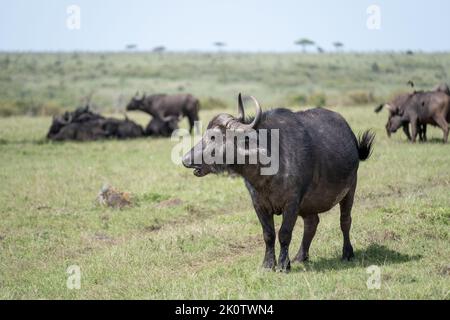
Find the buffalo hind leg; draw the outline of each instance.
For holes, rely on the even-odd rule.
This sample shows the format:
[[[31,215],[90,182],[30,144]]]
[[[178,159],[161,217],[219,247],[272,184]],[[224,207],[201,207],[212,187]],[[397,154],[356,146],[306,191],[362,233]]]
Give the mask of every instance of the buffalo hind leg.
[[[449,132],[449,126],[445,118],[441,117],[437,117],[434,119],[437,124],[443,131],[443,142],[447,144]]]
[[[427,142],[427,124],[423,124],[422,127],[423,138],[423,142]]]
[[[345,197],[341,200],[340,205],[340,225],[343,236],[343,247],[342,260],[351,260],[354,256],[353,248],[350,241],[350,232],[352,219],[351,214],[356,186],[356,179],[354,184]]]
[[[315,235],[317,227],[319,223],[319,218],[318,214],[311,214],[303,217],[304,223],[304,231],[302,240],[300,248],[294,260],[296,262],[303,262],[309,260],[309,251],[310,245]]]

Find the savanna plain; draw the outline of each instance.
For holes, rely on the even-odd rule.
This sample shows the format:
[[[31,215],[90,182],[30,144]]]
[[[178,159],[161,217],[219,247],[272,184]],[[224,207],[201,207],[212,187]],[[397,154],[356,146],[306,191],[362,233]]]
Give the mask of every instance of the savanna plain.
[[[440,82],[450,82],[450,54],[352,53],[323,54],[175,53],[4,53],[0,54],[0,229],[0,299],[439,299],[448,299],[450,287],[449,235],[450,205],[450,145],[441,144],[442,130],[429,128],[427,143],[409,144],[401,131],[388,139],[384,130],[387,114],[374,114],[374,107],[401,92],[410,91],[405,82],[413,80],[417,88],[429,89]],[[265,110],[279,106],[300,110],[314,106],[327,107],[342,114],[356,133],[372,128],[377,135],[372,158],[360,165],[351,236],[356,257],[350,262],[340,260],[342,243],[338,207],[323,215],[310,250],[310,262],[294,265],[288,274],[265,271],[260,267],[264,253],[264,243],[260,226],[242,179],[226,175],[196,178],[191,171],[171,162],[171,152],[177,142],[167,138],[143,138],[134,140],[54,143],[45,139],[52,115],[73,109],[89,100],[94,110],[121,118],[127,102],[137,91],[151,93],[189,92],[200,98],[203,129],[214,115],[221,112],[236,113],[237,92],[256,96]],[[105,183],[130,193],[133,205],[120,209],[105,208],[96,202],[97,193]],[[81,271],[81,288],[72,290],[67,288],[67,267],[78,265]],[[380,289],[369,289],[367,283],[372,275],[366,271],[371,264],[380,267]],[[291,259],[300,244],[303,226],[299,218],[291,245]],[[144,126],[150,119],[144,114],[129,111],[128,116]],[[187,119],[180,126],[187,128]]]

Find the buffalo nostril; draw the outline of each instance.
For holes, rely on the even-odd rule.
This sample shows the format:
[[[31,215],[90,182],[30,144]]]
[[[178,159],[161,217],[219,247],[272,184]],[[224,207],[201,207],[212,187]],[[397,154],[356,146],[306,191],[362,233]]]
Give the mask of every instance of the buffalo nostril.
[[[182,158],[182,163],[185,167],[189,168],[192,164],[190,153],[190,152],[186,153]]]

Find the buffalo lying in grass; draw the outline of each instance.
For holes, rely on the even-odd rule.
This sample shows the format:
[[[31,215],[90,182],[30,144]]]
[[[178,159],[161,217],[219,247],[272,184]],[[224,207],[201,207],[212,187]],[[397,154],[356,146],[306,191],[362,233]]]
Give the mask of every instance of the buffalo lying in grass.
[[[111,118],[106,118],[89,110],[89,107],[75,109],[75,112],[67,112],[58,117],[54,117],[51,126],[47,135],[47,139],[58,141],[71,140],[82,141],[97,140],[111,138],[124,139],[142,137],[144,132],[141,126],[128,119],[122,120]]]
[[[164,121],[158,118],[154,118],[150,121],[145,130],[145,135],[152,136],[170,137],[174,130],[178,129],[178,119],[174,117],[173,117],[165,121]]]
[[[127,105],[127,111],[139,110],[148,113],[154,118],[156,118],[164,122],[172,122],[176,119],[180,119],[183,117],[187,117],[189,122],[190,130],[191,133],[195,122],[199,120],[198,111],[199,113],[199,100],[190,94],[178,94],[174,95],[158,94],[146,96],[145,93],[140,99],[136,94]]]
[[[219,114],[210,121],[207,132],[200,142],[190,151],[183,156],[182,162],[185,167],[194,169],[194,174],[199,177],[224,171],[230,171],[243,177],[247,188],[251,196],[254,208],[262,226],[266,250],[262,266],[273,270],[276,265],[274,215],[283,215],[282,224],[278,234],[281,247],[278,263],[280,271],[290,271],[290,261],[288,252],[294,226],[299,215],[304,219],[304,232],[300,248],[294,260],[300,262],[308,259],[310,245],[319,223],[319,214],[329,210],[339,203],[341,211],[340,224],[343,235],[343,259],[350,260],[354,255],[350,239],[351,213],[357,182],[357,174],[359,162],[368,159],[371,153],[374,135],[367,130],[358,140],[343,117],[334,112],[321,108],[300,112],[295,112],[281,108],[263,112],[255,98],[251,97],[256,104],[256,115],[253,119],[245,121],[242,99],[239,94],[238,106],[239,118],[226,114]],[[257,154],[260,161],[263,154],[278,155],[270,160],[278,163],[278,170],[269,174],[263,174],[262,170],[268,163],[246,161],[236,162],[236,154],[245,155],[247,161],[250,155]],[[235,142],[234,135],[240,132],[245,135],[245,144]],[[270,143],[262,146],[261,138],[266,132],[269,136]],[[205,161],[206,157],[210,157],[213,153],[221,159],[217,162]],[[257,137],[257,144],[252,146],[250,136]]]

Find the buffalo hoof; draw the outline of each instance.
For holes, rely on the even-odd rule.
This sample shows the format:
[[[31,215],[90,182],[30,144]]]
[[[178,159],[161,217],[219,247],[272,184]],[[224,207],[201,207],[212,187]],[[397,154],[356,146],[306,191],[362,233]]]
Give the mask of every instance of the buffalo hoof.
[[[353,257],[354,259],[354,254],[353,249],[350,245],[349,247],[344,247],[343,250],[342,260],[346,260],[348,261],[352,260]]]
[[[287,260],[288,261],[281,264],[280,265],[276,270],[276,272],[279,272],[286,273],[290,272],[291,268],[290,262],[291,261]]]
[[[309,255],[304,253],[300,254],[300,253],[296,255],[293,261],[293,262],[300,263],[307,262],[309,259]]]
[[[265,260],[262,265],[263,268],[267,270],[273,270],[271,271],[275,270],[276,264],[275,260]]]

